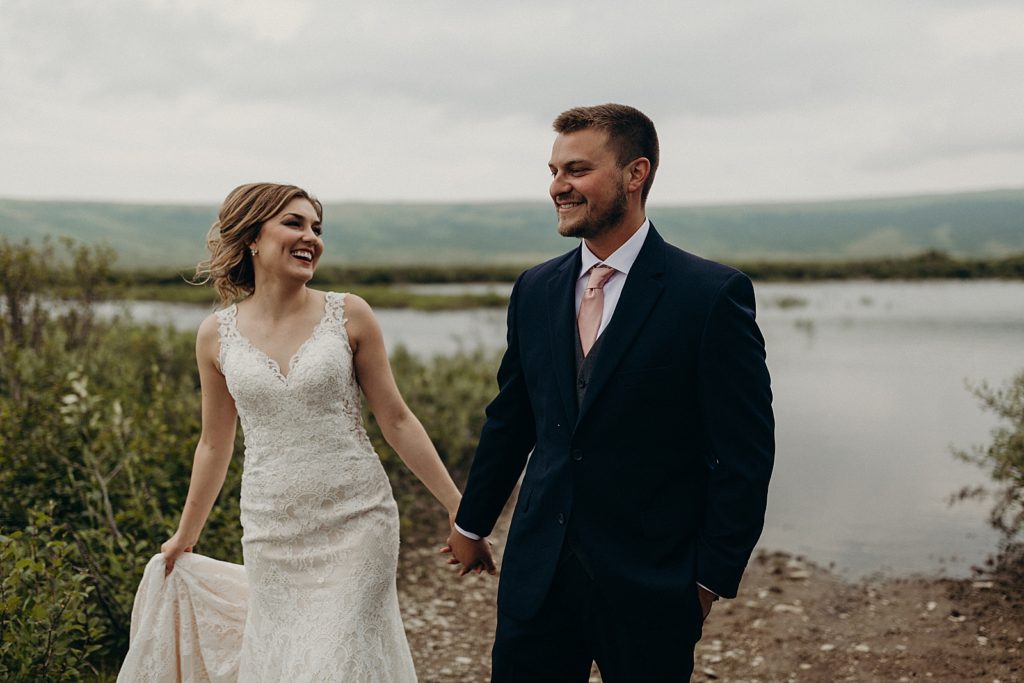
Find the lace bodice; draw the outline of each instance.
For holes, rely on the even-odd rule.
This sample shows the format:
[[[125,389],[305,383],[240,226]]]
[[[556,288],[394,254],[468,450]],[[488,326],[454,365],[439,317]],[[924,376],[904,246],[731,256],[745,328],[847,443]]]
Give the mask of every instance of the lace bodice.
[[[237,306],[233,304],[217,313],[220,337],[219,363],[235,402],[245,437],[247,466],[262,453],[283,446],[294,446],[296,441],[313,437],[326,449],[346,449],[354,444],[368,449],[370,445],[362,423],[360,390],[355,378],[352,353],[345,326],[343,294],[327,292],[324,315],[308,339],[303,342],[289,362],[289,373],[285,377],[277,363],[240,333],[237,324]]]

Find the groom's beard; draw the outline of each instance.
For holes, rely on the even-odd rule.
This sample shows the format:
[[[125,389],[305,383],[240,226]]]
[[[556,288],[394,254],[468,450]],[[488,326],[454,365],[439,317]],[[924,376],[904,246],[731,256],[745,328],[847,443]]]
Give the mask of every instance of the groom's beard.
[[[627,196],[624,188],[620,187],[617,194],[606,208],[595,207],[591,214],[591,209],[594,205],[586,203],[587,213],[576,220],[559,218],[558,229],[559,235],[587,239],[592,239],[610,231],[622,221],[628,209]]]

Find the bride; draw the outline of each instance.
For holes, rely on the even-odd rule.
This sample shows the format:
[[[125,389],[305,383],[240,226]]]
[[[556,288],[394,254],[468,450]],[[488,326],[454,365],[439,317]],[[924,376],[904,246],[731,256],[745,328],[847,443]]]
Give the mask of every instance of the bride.
[[[230,192],[207,239],[212,256],[196,272],[213,283],[223,303],[246,297],[208,317],[199,327],[196,346],[202,397],[202,433],[196,449],[189,491],[177,530],[147,567],[133,607],[131,646],[118,680],[329,681],[415,681],[415,674],[398,607],[395,582],[399,541],[399,516],[386,474],[368,439],[361,420],[361,388],[388,442],[454,519],[461,497],[423,428],[401,398],[389,366],[379,326],[368,304],[357,296],[317,291],[307,285],[324,250],[321,204],[301,188],[259,182],[241,186]],[[240,503],[244,568],[191,554],[226,476],[238,416],[246,443]]]

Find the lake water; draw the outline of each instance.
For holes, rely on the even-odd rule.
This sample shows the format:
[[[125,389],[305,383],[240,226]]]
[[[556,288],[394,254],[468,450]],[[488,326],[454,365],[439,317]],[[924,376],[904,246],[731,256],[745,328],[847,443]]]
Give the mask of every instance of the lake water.
[[[983,471],[953,458],[950,449],[985,442],[996,418],[982,411],[964,382],[1001,384],[1024,367],[1024,282],[970,282],[906,283],[844,282],[758,285],[758,319],[765,336],[773,382],[777,428],[777,458],[761,547],[795,552],[853,577],[875,572],[940,572],[955,576],[965,575],[995,549],[998,537],[986,524],[986,503],[947,504],[951,494],[965,485],[986,483]],[[404,310],[382,310],[377,313],[390,349],[399,343],[422,355],[447,354],[462,348],[504,347],[504,311],[486,310],[429,313]],[[201,307],[140,302],[129,305],[135,318],[194,328],[209,311]],[[424,286],[423,291],[465,291],[465,285]],[[508,291],[508,285],[475,285],[473,291]]]

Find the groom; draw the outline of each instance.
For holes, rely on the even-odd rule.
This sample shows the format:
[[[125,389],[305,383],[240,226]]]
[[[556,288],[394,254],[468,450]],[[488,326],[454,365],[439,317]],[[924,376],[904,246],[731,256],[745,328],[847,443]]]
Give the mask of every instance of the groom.
[[[498,622],[492,656],[493,681],[586,682],[594,660],[606,682],[687,680],[693,668],[693,650],[713,599],[735,597],[747,560],[761,532],[774,453],[772,399],[762,336],[755,322],[753,287],[747,277],[734,269],[699,258],[665,242],[645,215],[645,204],[658,164],[658,140],[652,121],[632,107],[610,104],[570,109],[554,119],[556,137],[549,166],[560,235],[582,238],[582,246],[523,273],[514,286],[508,310],[508,346],[498,372],[499,393],[490,405],[449,546],[463,573],[477,567],[494,570],[486,538],[525,468],[505,550],[498,596]]]

